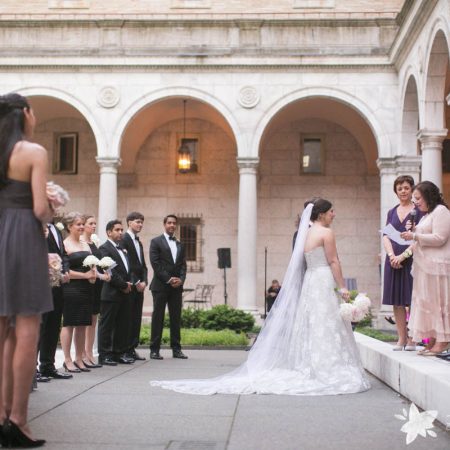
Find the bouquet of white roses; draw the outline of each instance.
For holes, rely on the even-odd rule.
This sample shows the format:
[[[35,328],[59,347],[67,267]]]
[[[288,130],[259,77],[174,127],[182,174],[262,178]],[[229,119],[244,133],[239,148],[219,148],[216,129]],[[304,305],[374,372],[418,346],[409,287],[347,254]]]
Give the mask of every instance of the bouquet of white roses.
[[[94,269],[99,263],[99,259],[93,255],[88,255],[83,261],[83,266],[85,267],[89,267],[90,269]],[[91,284],[95,283],[95,279],[93,280],[89,279],[89,282],[93,283]]]
[[[341,304],[340,307],[340,315],[344,320],[354,322],[358,322],[362,320],[369,314],[370,310],[371,302],[365,293],[359,293],[356,291],[350,291],[350,297],[349,301]]]
[[[64,206],[65,206],[70,199],[68,193],[60,186],[51,181],[47,182],[46,191],[48,201],[52,209],[55,211]]]
[[[49,281],[51,287],[55,287],[60,286],[62,277],[62,261],[59,255],[55,253],[48,254],[48,259]]]
[[[104,271],[110,275],[111,275],[111,271],[115,266],[116,268],[117,264],[111,257],[105,256],[99,261],[98,266],[104,270]]]

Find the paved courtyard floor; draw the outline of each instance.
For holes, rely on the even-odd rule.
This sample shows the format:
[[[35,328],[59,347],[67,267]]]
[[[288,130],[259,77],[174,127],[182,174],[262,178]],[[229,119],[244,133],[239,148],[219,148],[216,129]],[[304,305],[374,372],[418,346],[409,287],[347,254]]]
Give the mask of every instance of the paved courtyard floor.
[[[246,351],[204,350],[186,350],[190,360],[173,360],[168,350],[161,352],[166,358],[162,361],[149,360],[129,366],[105,367],[81,374],[76,374],[72,380],[53,380],[48,383],[40,383],[30,399],[30,422],[35,436],[47,439],[46,449],[63,450],[93,449],[206,450],[300,450],[324,449],[393,450],[401,449],[422,450],[450,450],[450,431],[435,427],[437,438],[419,436],[408,447],[405,442],[406,435],[399,430],[404,422],[395,418],[393,414],[402,414],[403,407],[409,409],[409,402],[375,378],[371,377],[372,389],[366,393],[343,396],[307,397],[264,395],[237,396],[233,395],[197,396],[180,394],[150,386],[149,381],[153,379],[195,378],[216,376],[233,369],[246,358]]]

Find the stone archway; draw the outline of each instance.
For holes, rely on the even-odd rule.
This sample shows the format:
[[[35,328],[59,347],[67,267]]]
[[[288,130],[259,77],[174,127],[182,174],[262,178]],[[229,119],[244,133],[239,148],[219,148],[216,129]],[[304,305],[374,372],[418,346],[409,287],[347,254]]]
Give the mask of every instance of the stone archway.
[[[379,301],[380,293],[379,258],[380,178],[377,163],[379,153],[377,144],[384,139],[377,139],[365,117],[353,107],[339,99],[317,95],[293,100],[274,114],[263,132],[259,147],[260,165],[258,196],[258,266],[263,267],[264,248],[267,247],[269,254],[269,279],[282,278],[291,254],[295,218],[303,209],[303,202],[317,196],[331,200],[337,213],[334,228],[336,232],[338,249],[346,278],[355,279],[359,289],[369,293],[376,306]],[[315,157],[305,153],[305,146],[312,141],[322,149],[318,151],[322,159],[316,171],[306,170],[305,156]],[[258,276],[258,284],[262,283],[262,276]]]
[[[118,216],[123,217],[131,211],[140,211],[145,217],[145,226],[141,236],[147,248],[151,239],[163,231],[162,218],[169,213],[175,213],[179,218],[178,236],[188,250],[188,275],[185,288],[194,288],[198,284],[214,284],[213,303],[223,303],[223,272],[217,268],[217,248],[231,248],[232,267],[227,276],[228,282],[229,303],[235,307],[237,294],[236,283],[236,271],[239,176],[236,160],[237,154],[237,143],[233,131],[224,114],[209,103],[190,96],[169,95],[141,106],[123,127],[123,133],[120,140],[121,165],[118,169]],[[196,148],[196,171],[181,173],[177,166],[177,153],[183,138],[193,141]],[[192,232],[191,238],[184,234],[184,226],[189,226]],[[186,104],[185,128],[183,103],[186,99]]]
[[[84,108],[76,101],[67,102],[65,95],[52,96],[38,90],[24,90],[20,92],[26,95],[35,113],[37,121],[34,137],[35,141],[44,146],[48,151],[50,163],[50,173],[49,178],[62,185],[69,192],[71,200],[67,208],[85,213],[97,214],[96,207],[98,201],[99,176],[97,164],[95,163],[98,151],[98,141],[102,142],[102,136],[97,128],[98,137],[88,118],[81,112]],[[62,157],[66,160],[64,164],[60,164]]]
[[[401,147],[403,155],[412,155],[416,156],[419,152],[417,136],[420,126],[419,104],[417,83],[414,75],[410,75],[407,82],[403,98],[403,104],[401,132]]]

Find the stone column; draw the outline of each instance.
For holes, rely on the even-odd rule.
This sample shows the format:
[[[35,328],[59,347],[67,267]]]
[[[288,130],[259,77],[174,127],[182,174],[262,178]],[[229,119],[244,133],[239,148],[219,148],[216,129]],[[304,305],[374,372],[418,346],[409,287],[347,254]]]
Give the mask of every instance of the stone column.
[[[105,228],[108,221],[117,218],[117,178],[118,168],[121,162],[120,158],[108,157],[96,157],[96,160],[100,167],[99,200],[97,233],[102,241],[106,239],[106,233]]]
[[[423,129],[418,131],[418,139],[420,140],[422,153],[422,175],[421,180],[426,180],[434,182],[442,191],[442,144],[447,135],[447,129],[441,129],[435,130],[427,129]]]
[[[380,172],[380,229],[385,226],[387,214],[388,211],[396,204],[397,198],[393,190],[393,185],[395,180],[398,175],[397,168],[397,162],[395,157],[390,158],[380,158],[376,161]],[[383,283],[384,269],[385,253],[381,235],[380,236],[381,273],[380,305],[373,305],[373,315],[375,323],[374,325],[378,328],[389,328],[388,324],[384,320],[384,315],[390,315],[393,307],[382,305]]]
[[[257,273],[256,269],[257,251],[256,245],[257,225],[257,170],[259,158],[237,158],[237,162],[239,169],[239,200],[238,223],[238,236],[237,267],[238,278],[237,281],[237,304],[238,308],[249,311],[256,311],[256,289]]]
[[[419,156],[412,156],[407,155],[401,156],[396,157],[396,166],[397,164],[396,173],[397,176],[404,175],[409,175],[413,177],[415,183],[417,183],[421,180],[420,175],[421,164],[422,158]]]

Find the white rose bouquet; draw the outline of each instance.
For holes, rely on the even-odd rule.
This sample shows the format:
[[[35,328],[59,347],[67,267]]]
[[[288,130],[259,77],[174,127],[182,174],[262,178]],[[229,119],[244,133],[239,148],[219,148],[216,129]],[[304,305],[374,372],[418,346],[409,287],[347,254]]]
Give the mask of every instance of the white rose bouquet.
[[[49,180],[46,187],[47,198],[51,208],[55,211],[64,206],[65,206],[70,199],[68,193],[60,186]]]
[[[104,271],[110,275],[113,268],[117,266],[117,264],[111,257],[105,256],[99,261],[98,266],[104,270]]]
[[[356,291],[350,291],[350,301],[340,304],[340,314],[343,319],[354,323],[362,320],[369,314],[370,310],[371,302],[365,293],[359,293]]]
[[[83,261],[83,265],[84,267],[88,267],[91,269],[95,269],[96,267],[99,263],[99,259],[93,255],[88,255]],[[89,282],[93,284],[95,283],[95,279],[91,280],[90,278],[89,281]]]
[[[55,253],[48,254],[48,259],[49,281],[51,287],[55,287],[60,286],[62,278],[62,261],[59,255]]]

